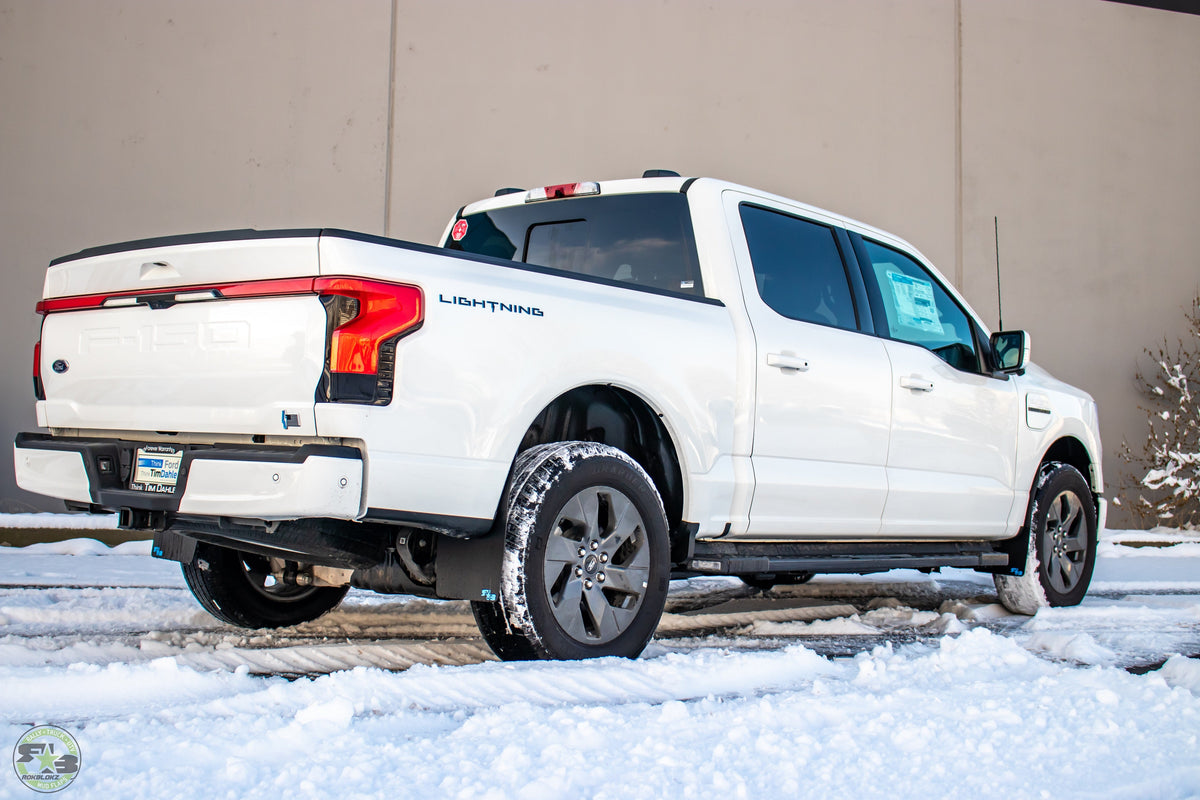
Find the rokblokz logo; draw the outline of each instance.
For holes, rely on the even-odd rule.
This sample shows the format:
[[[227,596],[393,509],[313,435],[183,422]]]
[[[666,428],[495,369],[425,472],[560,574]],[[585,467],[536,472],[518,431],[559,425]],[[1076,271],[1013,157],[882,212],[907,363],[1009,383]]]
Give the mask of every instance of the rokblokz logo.
[[[80,750],[77,741],[67,731],[52,725],[39,725],[28,730],[18,741],[13,752],[14,769],[24,785],[33,790],[45,793],[56,792],[66,787],[77,777],[80,767]]]

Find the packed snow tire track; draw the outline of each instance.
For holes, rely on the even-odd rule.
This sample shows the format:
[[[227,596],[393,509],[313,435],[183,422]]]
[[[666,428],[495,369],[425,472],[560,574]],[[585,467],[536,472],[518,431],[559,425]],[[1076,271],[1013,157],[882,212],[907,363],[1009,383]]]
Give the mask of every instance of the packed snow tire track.
[[[731,579],[695,579],[673,585],[663,623],[641,659],[497,664],[475,629],[469,605],[352,592],[338,609],[315,621],[275,631],[245,631],[222,625],[198,608],[173,564],[149,559],[141,542],[110,549],[81,542],[0,551],[0,700],[5,710],[3,733],[12,743],[33,722],[64,725],[82,744],[82,769],[70,792],[79,797],[260,796],[284,789],[300,797],[367,797],[756,796],[953,797],[1042,797],[1200,797],[1200,765],[1188,755],[1200,751],[1200,661],[1185,656],[1200,652],[1200,542],[1159,538],[1154,548],[1102,542],[1095,589],[1079,608],[1044,609],[1031,619],[1004,613],[987,577],[955,570],[931,577],[905,572],[851,579],[819,575],[812,583],[760,592]],[[27,796],[12,775],[0,784],[0,797]]]

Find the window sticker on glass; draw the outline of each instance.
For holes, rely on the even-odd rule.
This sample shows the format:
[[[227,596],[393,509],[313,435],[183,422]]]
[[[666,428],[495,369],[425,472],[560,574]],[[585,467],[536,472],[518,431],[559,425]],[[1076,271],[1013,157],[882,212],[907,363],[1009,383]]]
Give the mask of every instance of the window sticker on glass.
[[[943,336],[944,331],[934,304],[933,286],[931,282],[888,269],[887,274],[892,288],[899,325]]]

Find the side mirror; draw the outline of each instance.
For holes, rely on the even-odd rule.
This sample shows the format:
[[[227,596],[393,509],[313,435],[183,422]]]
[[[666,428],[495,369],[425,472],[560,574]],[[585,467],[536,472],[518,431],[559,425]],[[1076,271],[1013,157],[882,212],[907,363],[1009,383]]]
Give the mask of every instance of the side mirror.
[[[1022,373],[1030,359],[1031,344],[1029,335],[1023,330],[992,333],[990,340],[994,363],[995,371],[1003,374]]]

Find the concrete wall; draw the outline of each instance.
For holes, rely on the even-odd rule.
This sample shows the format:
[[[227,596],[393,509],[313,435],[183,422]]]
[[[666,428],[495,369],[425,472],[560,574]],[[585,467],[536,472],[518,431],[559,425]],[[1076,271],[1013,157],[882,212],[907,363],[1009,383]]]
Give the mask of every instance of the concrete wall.
[[[953,262],[955,211],[955,5],[942,0],[722,3],[687,0],[574,4],[543,0],[518,3],[475,3],[469,12],[450,14],[439,4],[404,3],[399,11],[392,233],[403,238],[439,236],[450,211],[501,186],[528,186],[574,179],[629,177],[653,167],[670,168],[686,175],[710,175],[774,191],[902,230],[941,263]]]
[[[31,367],[39,320],[33,313],[48,260],[88,246],[149,236],[204,230],[332,225],[382,231],[389,86],[390,3],[385,0],[330,3],[317,0],[166,2],[159,0],[106,0],[101,3],[0,0],[0,269],[6,280],[0,307],[5,332],[0,349],[0,442],[34,426]],[[0,460],[0,511],[62,506],[16,489],[10,456]]]
[[[455,208],[501,187],[632,176],[651,166],[726,178],[815,203],[889,229],[915,243],[961,286],[985,319],[996,322],[992,217],[1000,218],[1006,324],[1032,330],[1038,362],[1098,395],[1108,451],[1142,433],[1130,382],[1141,346],[1183,327],[1178,309],[1196,289],[1200,162],[1194,131],[1200,130],[1200,18],[1091,0],[954,0],[758,2],[426,2],[131,2],[98,4],[0,0],[0,250],[10,289],[0,300],[8,331],[0,351],[0,439],[33,424],[28,362],[38,323],[31,312],[48,259],[90,245],[142,236],[218,228],[333,225],[431,242]],[[11,466],[2,462],[0,492],[10,506],[40,502],[11,487]]]
[[[1200,17],[1090,0],[1008,0],[1002,3],[975,0],[963,3],[963,288],[971,303],[992,324],[996,323],[994,221],[998,216],[1005,324],[1032,333],[1034,359],[1065,380],[1089,390],[1099,401],[1107,480],[1112,488],[1126,467],[1115,457],[1123,439],[1139,444],[1145,440],[1146,413],[1140,410],[1133,377],[1143,348],[1185,332],[1183,313],[1200,287]],[[1117,508],[1111,523],[1124,524],[1128,518]]]

